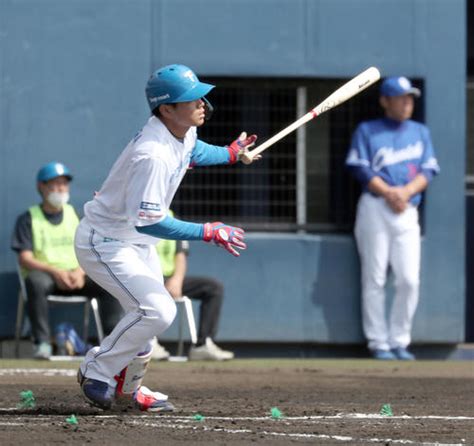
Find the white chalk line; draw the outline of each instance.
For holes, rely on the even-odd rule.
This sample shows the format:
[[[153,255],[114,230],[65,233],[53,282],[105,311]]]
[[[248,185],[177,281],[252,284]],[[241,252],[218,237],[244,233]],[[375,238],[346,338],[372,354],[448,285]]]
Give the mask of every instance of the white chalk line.
[[[348,436],[305,433],[296,433],[278,432],[269,430],[241,429],[232,429],[221,427],[210,427],[205,425],[205,420],[218,421],[270,421],[286,425],[290,425],[289,421],[304,421],[310,424],[317,424],[322,421],[335,420],[386,419],[410,420],[417,419],[442,419],[462,421],[474,419],[474,417],[451,417],[429,416],[411,417],[407,416],[393,417],[386,417],[375,414],[341,414],[330,416],[284,417],[278,420],[269,417],[206,417],[201,421],[197,421],[191,416],[155,415],[112,415],[90,415],[78,416],[79,426],[81,417],[99,420],[116,419],[121,417],[123,424],[151,427],[157,427],[182,430],[187,429],[206,432],[220,432],[228,434],[256,434],[277,437],[327,439],[344,442],[358,442],[404,444],[418,444],[424,446],[464,446],[466,442],[457,443],[423,442],[406,439],[380,438],[357,438]],[[29,425],[42,426],[50,426],[51,421],[60,422],[65,422],[65,417],[58,415],[46,415],[32,416],[24,415],[14,417],[15,421],[0,421],[0,426],[24,426],[23,418],[28,417]]]
[[[18,368],[6,368],[4,369],[0,368],[0,376],[13,376],[20,375],[24,376],[29,375],[55,376],[75,377],[77,373],[77,369],[56,369],[34,368],[30,369]]]
[[[365,419],[381,420],[434,420],[457,421],[474,421],[474,417],[466,416],[449,416],[427,415],[411,416],[407,415],[391,416],[385,416],[377,414],[352,413],[348,414],[341,413],[334,415],[304,416],[283,416],[278,419],[268,416],[252,417],[204,416],[204,420],[225,421],[266,421],[270,420],[277,421],[298,421],[351,420]],[[91,417],[97,419],[112,419],[121,418],[125,416],[138,419],[148,419],[157,417],[157,415],[147,414],[149,415],[119,414],[96,414],[94,415],[81,415],[87,417]],[[168,415],[159,415],[160,420],[170,419],[182,422],[196,422],[194,416]],[[13,412],[21,410],[17,407],[0,408],[0,412]],[[36,418],[28,414],[20,414],[19,416],[27,416],[30,421]],[[38,417],[47,417],[52,415],[41,415]]]
[[[212,428],[205,426],[189,426],[177,424],[138,423],[136,420],[130,424],[152,427],[166,427],[174,429],[190,429],[195,431],[214,432],[221,432],[229,434],[245,434],[245,433],[279,437],[300,438],[327,439],[345,442],[362,442],[392,444],[415,444],[423,446],[465,446],[465,443],[452,443],[426,442],[414,441],[406,439],[378,438],[357,438],[348,436],[332,435],[319,434],[301,433],[292,433],[278,432],[262,430],[257,431],[249,429],[234,429],[220,428],[216,427]]]

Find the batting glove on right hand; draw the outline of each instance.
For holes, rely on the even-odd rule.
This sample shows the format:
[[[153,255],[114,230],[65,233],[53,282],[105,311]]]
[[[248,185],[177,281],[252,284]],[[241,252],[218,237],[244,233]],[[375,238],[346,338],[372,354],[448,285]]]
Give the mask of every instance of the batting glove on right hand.
[[[227,148],[229,152],[230,156],[229,164],[233,164],[240,160],[248,164],[243,157],[244,154],[248,152],[250,148],[254,146],[257,136],[255,134],[248,136],[246,132],[242,132],[238,139],[234,140]],[[260,159],[262,156],[258,155],[253,159]]]
[[[204,223],[204,233],[203,240],[207,242],[213,241],[215,244],[225,249],[233,255],[237,257],[241,254],[234,248],[246,249],[246,245],[244,242],[244,230],[240,228],[226,225],[222,222]]]

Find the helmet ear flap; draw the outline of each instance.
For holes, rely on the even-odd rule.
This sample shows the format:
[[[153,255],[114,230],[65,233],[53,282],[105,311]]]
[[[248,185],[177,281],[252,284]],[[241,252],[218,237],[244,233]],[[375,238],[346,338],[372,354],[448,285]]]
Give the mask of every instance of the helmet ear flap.
[[[205,119],[206,121],[210,120],[213,114],[214,110],[214,108],[210,102],[204,97],[201,98],[205,105],[204,104],[205,112]]]

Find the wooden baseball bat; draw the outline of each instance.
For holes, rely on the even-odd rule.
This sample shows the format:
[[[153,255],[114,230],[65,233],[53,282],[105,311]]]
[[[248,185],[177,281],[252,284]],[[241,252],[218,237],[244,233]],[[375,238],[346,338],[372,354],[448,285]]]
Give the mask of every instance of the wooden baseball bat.
[[[259,154],[296,129],[314,118],[335,107],[361,92],[380,79],[380,71],[375,67],[371,67],[356,76],[334,92],[322,102],[306,114],[290,125],[254,149],[241,155],[241,161],[247,164],[251,163],[254,157]]]

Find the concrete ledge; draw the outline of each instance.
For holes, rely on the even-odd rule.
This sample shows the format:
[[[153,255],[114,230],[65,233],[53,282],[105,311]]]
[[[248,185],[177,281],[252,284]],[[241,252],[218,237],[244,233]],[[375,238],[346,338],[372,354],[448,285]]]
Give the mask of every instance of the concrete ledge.
[[[326,358],[340,359],[345,358],[363,359],[369,357],[366,347],[361,344],[333,345],[329,344],[299,343],[227,343],[218,341],[219,346],[235,352],[237,358]],[[421,360],[467,360],[474,361],[474,344],[415,344],[409,349]],[[0,358],[15,358],[14,340],[7,339],[0,341]],[[28,340],[20,340],[20,359],[32,358],[32,343]],[[161,342],[174,355],[177,350],[177,342]],[[188,351],[190,345],[188,341],[185,345],[184,352]]]

